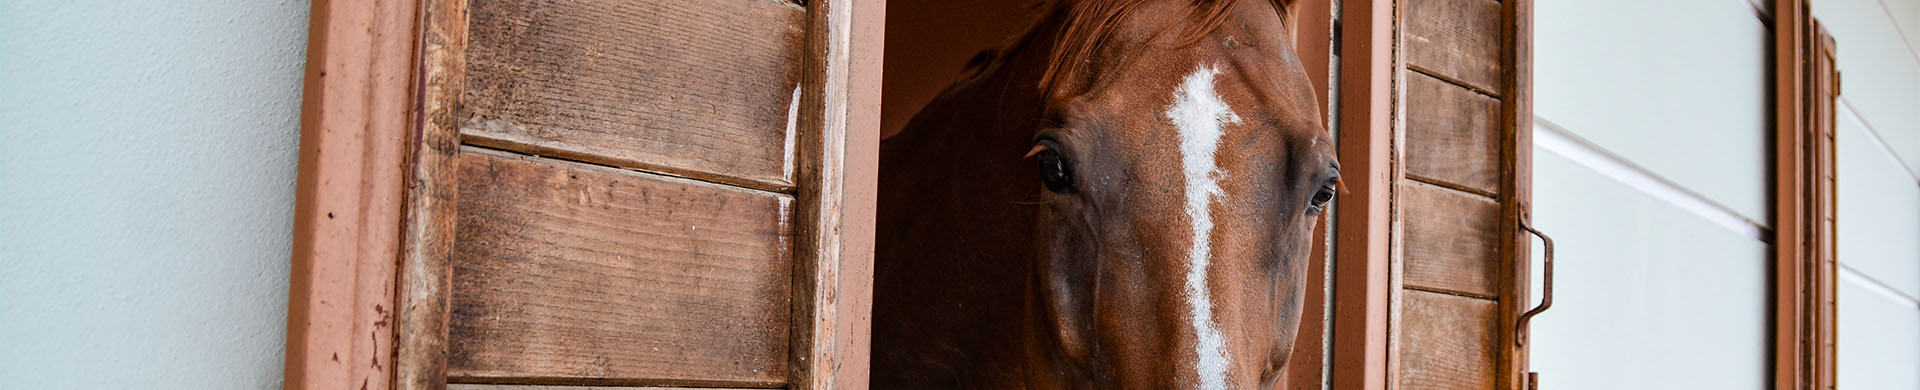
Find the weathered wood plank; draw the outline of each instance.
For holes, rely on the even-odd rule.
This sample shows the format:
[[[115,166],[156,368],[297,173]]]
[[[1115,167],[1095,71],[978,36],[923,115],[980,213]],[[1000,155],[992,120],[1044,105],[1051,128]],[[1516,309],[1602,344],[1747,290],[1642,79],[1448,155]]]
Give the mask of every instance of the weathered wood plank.
[[[1401,338],[1398,388],[1432,390],[1491,390],[1496,388],[1496,348],[1505,348],[1495,333],[1498,328],[1495,321],[1499,318],[1495,301],[1414,290],[1404,290],[1402,311],[1404,328]]]
[[[1500,101],[1418,73],[1409,75],[1406,130],[1406,169],[1408,174],[1473,189],[1490,194],[1496,193],[1502,182],[1502,151]]]
[[[804,11],[793,5],[761,0],[651,0],[647,1],[473,0],[466,108],[472,113],[462,134],[472,144],[665,173],[766,190],[785,191],[792,187],[793,112],[800,75]]]
[[[425,0],[419,39],[418,75],[411,82],[419,103],[414,112],[415,134],[399,141],[414,150],[410,160],[395,163],[413,165],[409,175],[403,251],[399,259],[399,287],[397,300],[393,390],[439,390],[445,384],[451,297],[450,274],[455,228],[458,169],[460,97],[464,95],[466,33],[468,24],[465,0]],[[405,79],[395,78],[382,81],[398,83]]]
[[[784,383],[786,375],[791,278],[789,196],[615,169],[466,148],[460,155],[460,182],[448,367],[451,382],[511,380],[520,383],[564,377],[564,383],[611,382],[640,384],[762,387]]]
[[[1501,204],[1489,199],[1408,179],[1403,185],[1405,208],[1404,227],[1406,256],[1404,283],[1409,286],[1422,287],[1489,297],[1498,296],[1502,290],[1498,282],[1502,263],[1499,253],[1501,226]]]
[[[1501,55],[1503,48],[1501,17],[1501,4],[1492,0],[1407,0],[1406,26],[1407,65],[1464,83],[1484,92],[1498,94],[1505,90],[1506,76]]]
[[[609,386],[558,386],[536,385],[488,384],[448,384],[447,390],[674,390],[678,389],[685,390],[691,388],[679,387],[631,387]],[[743,389],[711,388],[704,387],[700,390],[745,390]]]

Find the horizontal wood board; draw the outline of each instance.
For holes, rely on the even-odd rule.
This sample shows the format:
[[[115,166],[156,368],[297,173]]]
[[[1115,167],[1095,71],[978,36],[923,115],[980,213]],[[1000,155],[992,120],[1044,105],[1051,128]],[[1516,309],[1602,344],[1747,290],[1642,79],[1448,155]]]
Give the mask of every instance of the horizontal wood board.
[[[1402,304],[1402,326],[1398,388],[1430,390],[1491,390],[1496,388],[1496,349],[1503,348],[1502,339],[1496,336],[1498,314],[1496,301],[1405,289]]]
[[[1504,263],[1500,260],[1501,208],[1498,203],[1484,197],[1409,180],[1402,187],[1405,192],[1403,200],[1406,204],[1404,220],[1405,272],[1404,284],[1410,287],[1434,289],[1495,298],[1501,290],[1499,272]]]
[[[600,383],[763,387],[782,384],[786,376],[791,289],[790,196],[623,170],[467,148],[458,157],[457,237],[454,244],[448,374],[451,382]]]
[[[1501,101],[1444,81],[1416,73],[1408,76],[1408,118],[1406,122],[1406,173],[1429,181],[1467,188],[1486,194],[1495,194],[1500,187],[1502,176]]]
[[[1407,0],[1405,17],[1406,33],[1406,61],[1409,66],[1460,82],[1486,93],[1497,95],[1506,89],[1506,68],[1503,63],[1501,53],[1503,47],[1500,3],[1493,0]]]
[[[537,385],[491,384],[448,384],[447,390],[662,390],[691,389],[684,387],[635,387],[613,386],[571,386]],[[697,389],[710,390],[742,390],[744,389],[721,388],[713,388],[703,387]]]
[[[793,149],[804,20],[803,10],[793,4],[762,0],[515,0],[473,0],[465,104],[471,115],[461,130],[466,143],[658,172],[765,190],[786,191],[792,189]]]

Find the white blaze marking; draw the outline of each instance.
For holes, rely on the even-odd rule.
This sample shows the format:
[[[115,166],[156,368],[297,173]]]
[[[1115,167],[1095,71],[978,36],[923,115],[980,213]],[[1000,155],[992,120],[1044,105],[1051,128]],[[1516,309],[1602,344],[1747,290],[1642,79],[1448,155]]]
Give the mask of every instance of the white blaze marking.
[[[1226,370],[1231,358],[1222,337],[1214,321],[1207,278],[1211,254],[1210,240],[1213,223],[1210,213],[1210,205],[1214,197],[1225,195],[1217,182],[1221,173],[1217,170],[1215,155],[1226,124],[1239,122],[1238,118],[1215,92],[1214,77],[1219,71],[1208,65],[1187,76],[1175,92],[1174,102],[1165,113],[1180,132],[1180,147],[1185,180],[1185,210],[1192,223],[1192,247],[1188,254],[1190,265],[1185,281],[1186,299],[1191,308],[1190,321],[1196,336],[1196,368],[1201,390],[1221,390],[1226,388]]]

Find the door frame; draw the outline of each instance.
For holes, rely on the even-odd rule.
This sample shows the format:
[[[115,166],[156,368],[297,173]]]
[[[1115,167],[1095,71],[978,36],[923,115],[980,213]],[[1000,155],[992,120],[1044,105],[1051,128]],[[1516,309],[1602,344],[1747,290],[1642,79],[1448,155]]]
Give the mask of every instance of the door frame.
[[[288,313],[284,387],[291,389],[390,388],[394,365],[395,281],[398,271],[410,159],[417,107],[415,81],[420,1],[314,0],[311,7],[303,96]]]
[[[1835,174],[1834,101],[1840,93],[1834,40],[1813,17],[1807,0],[1773,0],[1771,6],[1773,87],[1773,189],[1772,315],[1771,366],[1774,388],[1800,390],[1833,389],[1836,381],[1836,291],[1837,259],[1835,251]]]

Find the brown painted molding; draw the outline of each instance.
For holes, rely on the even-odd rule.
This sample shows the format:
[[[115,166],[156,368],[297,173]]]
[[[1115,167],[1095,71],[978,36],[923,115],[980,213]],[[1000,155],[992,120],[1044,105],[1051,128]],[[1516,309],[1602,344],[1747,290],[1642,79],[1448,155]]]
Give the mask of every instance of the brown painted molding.
[[[292,389],[388,388],[393,364],[394,277],[400,248],[411,115],[412,81],[418,4],[412,1],[316,0],[312,5],[304,88],[286,351],[284,387]]]
[[[1772,18],[1774,58],[1774,163],[1773,204],[1774,250],[1772,369],[1775,389],[1824,390],[1835,387],[1835,351],[1836,313],[1835,200],[1834,101],[1840,93],[1833,40],[1812,16],[1805,0],[1774,0]]]
[[[1341,55],[1338,105],[1339,150],[1345,188],[1337,199],[1335,231],[1336,252],[1329,361],[1331,389],[1386,390],[1389,379],[1388,360],[1390,298],[1395,288],[1390,277],[1389,236],[1393,219],[1391,203],[1396,175],[1392,163],[1394,89],[1397,41],[1395,0],[1342,1],[1341,6],[1342,41],[1337,49]]]

